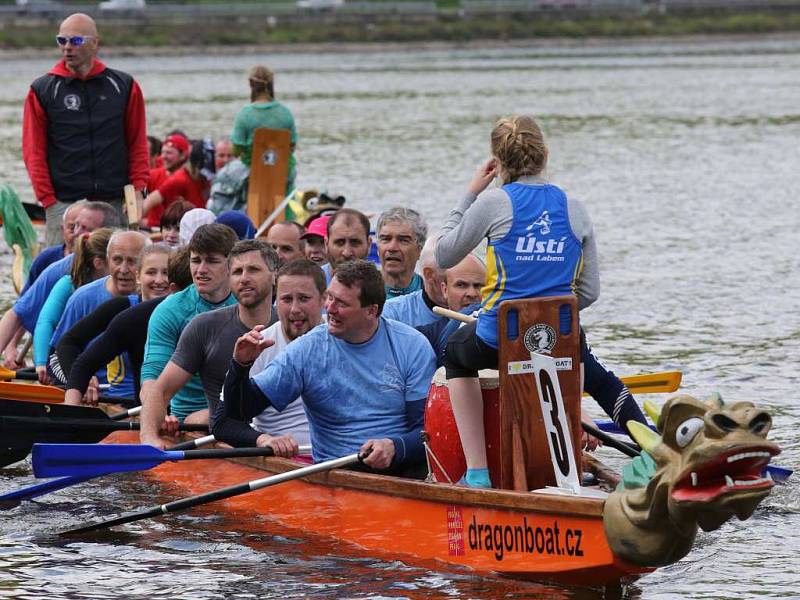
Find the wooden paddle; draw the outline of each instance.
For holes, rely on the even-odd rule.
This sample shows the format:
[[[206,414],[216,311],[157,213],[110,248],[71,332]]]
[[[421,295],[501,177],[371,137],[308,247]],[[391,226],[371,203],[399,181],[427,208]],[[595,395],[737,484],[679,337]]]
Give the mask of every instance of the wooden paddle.
[[[17,382],[0,381],[0,399],[4,399],[49,404],[59,404],[64,402],[65,390],[59,387],[36,384],[32,384]],[[98,398],[99,402],[113,404],[119,404],[123,406],[133,407],[136,403],[136,399],[103,395]]]
[[[627,386],[630,391],[638,393],[672,393],[679,389],[683,374],[679,371],[667,371],[665,372],[659,372],[620,377],[621,381]],[[441,307],[436,306],[432,309],[435,314],[462,322],[469,323],[476,319],[472,316]],[[584,392],[584,396],[589,395]]]
[[[137,231],[139,230],[139,209],[135,189],[133,185],[129,184],[124,186],[124,197],[129,229]]]
[[[26,369],[24,370],[21,369],[16,371],[0,366],[0,380],[6,381],[14,379],[18,379],[32,381],[38,381],[38,376],[35,370],[31,371]]]
[[[204,450],[174,450],[164,451],[149,445],[129,444],[34,444],[32,452],[33,471],[36,477],[55,477],[64,476],[95,477],[117,472],[148,470],[169,461],[274,456],[274,450],[270,447],[232,448],[220,448]],[[300,452],[306,454],[310,452],[310,446],[300,446]]]
[[[248,186],[247,215],[254,224],[263,222],[285,195],[289,169],[289,160],[291,153],[291,135],[288,130],[278,129],[259,128],[254,131],[252,146],[251,167]]]
[[[258,228],[254,236],[255,238],[259,238],[263,234],[264,234],[269,227],[286,207],[290,201],[296,190],[292,189],[270,214],[263,221]]]
[[[127,523],[171,513],[183,511],[196,506],[240,495],[310,475],[354,464],[363,460],[364,456],[356,453],[283,473],[227,487],[221,489],[156,506],[110,519],[63,531],[59,535],[65,536],[76,535],[108,528]]]
[[[0,495],[0,510],[6,510],[14,507],[24,500],[30,500],[55,491],[90,480],[93,477],[88,477],[67,476],[39,483],[9,492]],[[186,450],[200,447],[215,442],[215,436],[209,435],[179,444],[168,449],[171,450]]]

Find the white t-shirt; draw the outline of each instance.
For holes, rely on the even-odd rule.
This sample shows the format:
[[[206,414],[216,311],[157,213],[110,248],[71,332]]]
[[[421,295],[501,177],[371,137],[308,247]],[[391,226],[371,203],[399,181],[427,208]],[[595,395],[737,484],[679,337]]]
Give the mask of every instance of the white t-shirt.
[[[299,445],[310,445],[309,427],[302,398],[298,397],[286,407],[283,411],[279,412],[270,406],[252,420],[251,427],[262,433],[267,433],[272,436],[291,434]],[[250,370],[250,378],[262,371],[290,342],[286,338],[282,329],[280,320],[261,332],[264,339],[274,340],[275,344],[264,350],[253,363]]]

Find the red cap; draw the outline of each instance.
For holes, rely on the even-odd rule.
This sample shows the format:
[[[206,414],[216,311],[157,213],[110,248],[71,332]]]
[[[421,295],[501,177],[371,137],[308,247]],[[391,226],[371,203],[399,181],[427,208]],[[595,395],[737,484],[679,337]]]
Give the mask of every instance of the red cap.
[[[190,147],[189,141],[183,136],[179,134],[174,134],[167,137],[163,142],[163,146],[171,146],[175,148],[183,154],[188,154]]]
[[[313,235],[319,236],[326,240],[327,240],[327,226],[330,216],[321,216],[311,222],[306,228],[306,232],[301,237],[302,240]]]

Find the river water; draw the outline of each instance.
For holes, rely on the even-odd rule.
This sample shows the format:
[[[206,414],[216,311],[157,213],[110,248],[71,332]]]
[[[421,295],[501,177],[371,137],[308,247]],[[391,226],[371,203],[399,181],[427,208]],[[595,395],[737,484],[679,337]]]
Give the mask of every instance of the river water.
[[[108,62],[137,76],[147,100],[148,130],[158,136],[178,126],[194,137],[228,134],[235,111],[247,101],[246,69],[263,62],[277,72],[276,95],[293,110],[300,134],[298,184],[344,194],[352,207],[375,213],[397,203],[420,209],[435,229],[460,196],[476,165],[488,155],[488,134],[497,116],[526,112],[540,119],[551,153],[549,177],[588,206],[598,235],[603,289],[600,300],[581,315],[590,339],[601,357],[619,373],[681,369],[686,392],[701,396],[717,390],[728,400],[754,400],[774,413],[773,439],[785,449],[775,462],[795,469],[800,461],[797,358],[800,341],[799,213],[794,203],[800,184],[800,37],[761,40],[653,42],[524,47],[253,54],[248,55],[112,58]],[[98,543],[54,541],[45,534],[102,515],[115,514],[173,497],[150,481],[122,475],[65,491],[0,514],[0,597],[30,598],[409,597],[484,598],[513,597],[596,598],[600,592],[499,580],[372,559],[337,545],[288,537],[279,528],[259,536],[240,534],[212,511],[151,522]],[[800,596],[797,565],[800,495],[796,482],[776,489],[747,523],[731,522],[713,534],[701,534],[692,553],[677,564],[648,575],[623,590],[629,598],[735,598]],[[12,183],[26,200],[31,194],[20,156],[21,105],[29,82],[54,63],[55,55],[36,59],[5,58],[0,78],[0,180]],[[0,471],[0,489],[10,489],[30,480],[29,463]],[[613,450],[601,449],[601,457],[619,466]],[[2,283],[2,297],[11,300],[10,286]]]

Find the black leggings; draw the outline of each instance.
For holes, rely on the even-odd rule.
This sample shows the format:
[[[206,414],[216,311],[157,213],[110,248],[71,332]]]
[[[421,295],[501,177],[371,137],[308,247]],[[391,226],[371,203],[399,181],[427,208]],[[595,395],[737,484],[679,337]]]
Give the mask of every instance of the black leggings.
[[[447,379],[464,378],[478,378],[478,371],[484,369],[498,369],[498,350],[483,342],[476,334],[477,320],[455,330],[448,339],[444,356],[444,363]]]

